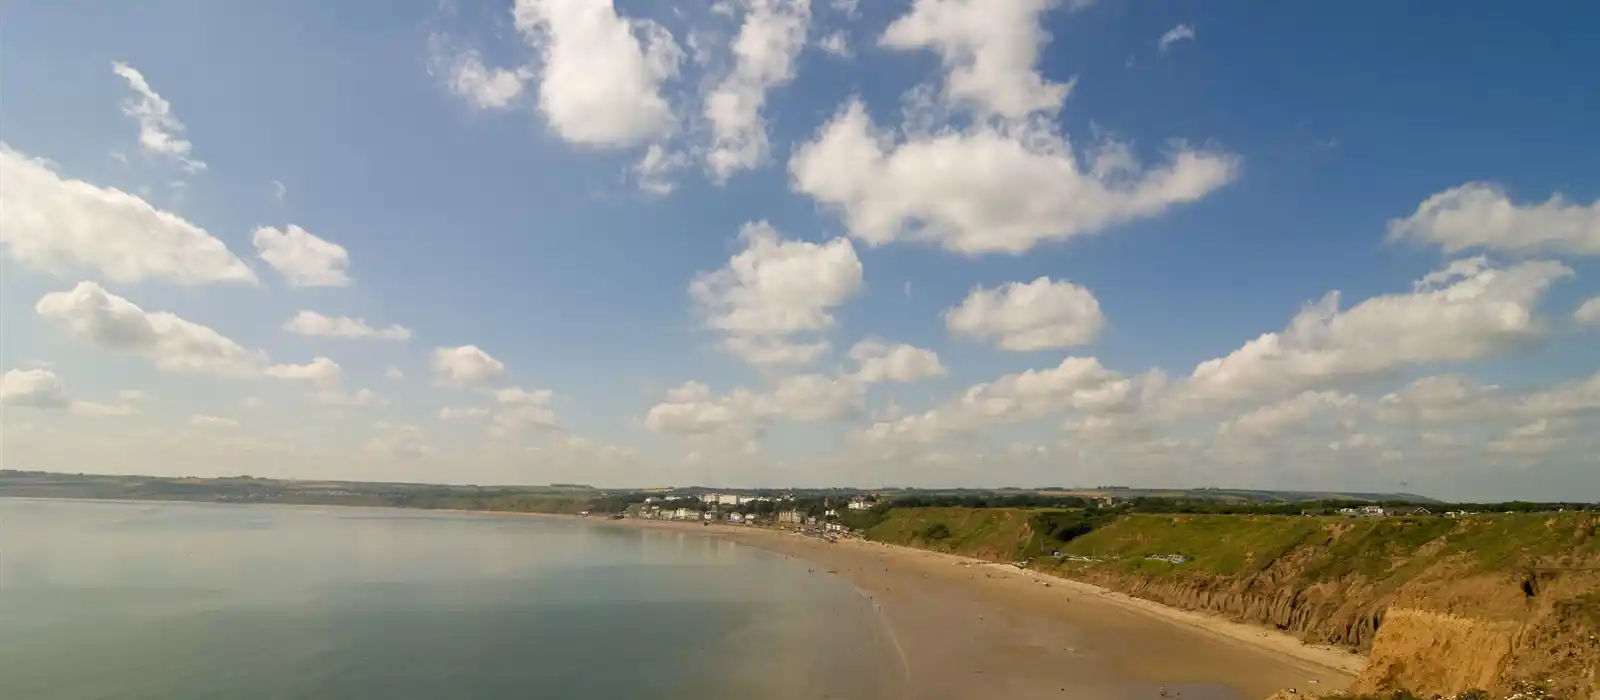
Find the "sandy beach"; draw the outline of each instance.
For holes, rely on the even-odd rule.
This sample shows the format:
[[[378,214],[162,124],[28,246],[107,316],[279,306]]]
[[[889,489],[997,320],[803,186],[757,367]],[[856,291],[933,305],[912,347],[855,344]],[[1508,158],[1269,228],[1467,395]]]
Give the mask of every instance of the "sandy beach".
[[[1341,651],[1304,645],[1289,635],[1166,607],[1085,584],[964,557],[858,540],[828,541],[778,530],[650,521],[622,521],[615,524],[723,538],[800,559],[818,576],[843,576],[873,602],[898,657],[906,698],[933,699],[1069,697],[1080,698],[1141,698],[1180,697],[1202,700],[1240,698],[1259,699],[1286,688],[1325,693],[1342,690],[1362,667],[1363,657]]]

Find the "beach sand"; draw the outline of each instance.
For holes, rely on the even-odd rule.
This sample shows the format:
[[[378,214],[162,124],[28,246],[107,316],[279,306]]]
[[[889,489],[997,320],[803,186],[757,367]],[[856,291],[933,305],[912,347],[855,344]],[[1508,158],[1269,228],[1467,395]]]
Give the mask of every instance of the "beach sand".
[[[928,551],[851,539],[830,543],[822,539],[773,529],[632,520],[606,522],[719,537],[797,558],[817,576],[842,576],[869,598],[882,619],[885,640],[899,659],[897,696],[919,700],[1068,697],[1077,698],[1148,698],[1179,697],[1195,700],[1258,700],[1285,688],[1321,693],[1341,691],[1360,670],[1364,658],[1337,650],[1304,645],[1287,634],[1166,607],[1088,585],[999,564]]]

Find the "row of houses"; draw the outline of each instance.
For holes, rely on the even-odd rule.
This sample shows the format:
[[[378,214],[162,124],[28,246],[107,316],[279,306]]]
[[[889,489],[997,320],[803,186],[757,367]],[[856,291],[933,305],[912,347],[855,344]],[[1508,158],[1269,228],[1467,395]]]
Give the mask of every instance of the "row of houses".
[[[644,503],[648,505],[681,498],[696,498],[706,505],[719,506],[737,506],[754,503],[791,501],[796,499],[792,493],[779,496],[751,495],[727,492],[714,492],[691,496],[653,496],[645,498]],[[852,498],[846,506],[851,510],[865,510],[877,505],[879,499],[872,495],[859,495]]]
[[[1347,517],[1395,517],[1433,515],[1430,510],[1422,506],[1388,506],[1368,505],[1370,506],[1339,508],[1335,514]],[[1308,515],[1322,515],[1326,513],[1319,511],[1303,511]]]

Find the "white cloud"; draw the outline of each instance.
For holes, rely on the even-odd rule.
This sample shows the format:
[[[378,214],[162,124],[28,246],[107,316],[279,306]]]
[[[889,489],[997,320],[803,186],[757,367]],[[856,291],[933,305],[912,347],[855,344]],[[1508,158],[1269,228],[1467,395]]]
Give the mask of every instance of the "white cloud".
[[[1270,438],[1302,425],[1316,417],[1331,412],[1349,411],[1357,406],[1357,400],[1355,396],[1334,391],[1305,391],[1293,397],[1255,409],[1219,426],[1219,433],[1227,436],[1254,439]]]
[[[33,369],[25,370],[11,369],[0,375],[0,404],[11,406],[23,406],[44,409],[65,408],[71,404],[61,380],[49,369]]]
[[[672,107],[662,93],[662,82],[675,77],[683,55],[668,30],[654,22],[619,17],[611,0],[517,0],[513,12],[516,27],[543,58],[539,71],[539,105],[555,132],[569,142],[606,147],[636,145],[670,133],[676,125]]]
[[[976,431],[991,426],[1029,421],[1073,410],[1095,413],[1122,410],[1133,395],[1134,380],[1103,367],[1096,358],[1067,357],[1055,368],[1005,375],[993,381],[974,385],[961,395],[930,410],[894,421],[875,423],[857,436],[869,442],[931,442]]]
[[[312,336],[403,341],[408,340],[412,334],[409,330],[399,325],[391,325],[386,328],[378,329],[367,324],[363,319],[347,317],[329,317],[313,311],[303,310],[283,325],[283,329],[291,333],[307,336]]]
[[[835,421],[856,416],[863,411],[866,382],[854,376],[829,376],[817,374],[804,374],[785,377],[769,391],[760,393],[740,388],[724,394],[716,394],[705,384],[691,381],[666,393],[665,400],[649,409],[644,422],[649,430],[692,440],[711,441],[751,451],[765,430],[780,419],[806,423]]]
[[[461,388],[485,388],[500,383],[506,376],[504,364],[473,344],[450,348],[435,348],[432,359],[432,366],[438,383],[442,386]]]
[[[880,45],[900,50],[929,49],[938,53],[948,73],[943,90],[949,102],[973,106],[981,112],[1016,119],[1035,112],[1055,112],[1067,96],[1069,85],[1047,81],[1034,67],[1040,50],[1050,36],[1040,25],[1041,16],[1057,3],[1052,0],[914,0],[908,13],[891,23],[880,38]]]
[[[1195,33],[1192,27],[1187,24],[1178,24],[1166,32],[1159,38],[1158,43],[1159,50],[1164,53],[1174,44],[1178,42],[1187,40],[1192,41],[1195,39]]]
[[[199,374],[243,378],[267,377],[308,380],[320,383],[338,382],[340,373],[338,365],[320,356],[307,365],[269,365],[266,353],[249,350],[212,329],[186,320],[168,312],[148,312],[123,298],[108,292],[93,282],[80,282],[71,291],[47,293],[35,306],[36,313],[80,339],[100,348],[137,355],[150,361],[161,370],[174,373]]]
[[[328,388],[338,385],[342,380],[342,368],[327,357],[315,357],[312,362],[301,365],[273,365],[265,367],[262,371],[268,377],[290,380],[305,381],[320,387]]]
[[[1484,420],[1503,415],[1509,408],[1508,398],[1495,386],[1486,386],[1468,377],[1456,374],[1448,374],[1420,378],[1400,390],[1381,396],[1375,407],[1375,416],[1384,421],[1392,423],[1408,422],[1432,425],[1451,423],[1455,424]]]
[[[789,81],[794,77],[797,59],[804,45],[810,17],[809,0],[743,0],[744,20],[731,45],[734,61],[732,69],[705,97],[703,113],[711,128],[713,140],[705,158],[715,181],[723,182],[739,171],[757,167],[766,161],[769,151],[766,123],[762,113],[768,91]]]
[[[266,402],[258,397],[251,396],[245,399],[240,403],[243,410],[252,412],[262,410],[267,406]]]
[[[237,428],[240,424],[238,420],[230,418],[203,414],[194,414],[187,420],[188,424],[195,427],[212,428]]]
[[[325,406],[346,407],[353,408],[386,405],[387,401],[370,389],[362,389],[351,392],[346,392],[330,387],[312,393],[309,397],[314,403]]]
[[[1534,261],[1496,269],[1483,258],[1460,259],[1418,281],[1413,292],[1378,296],[1341,311],[1338,291],[1299,312],[1284,331],[1264,334],[1228,355],[1198,364],[1191,376],[1174,387],[1178,399],[1228,400],[1288,393],[1344,381],[1383,375],[1403,367],[1435,363],[1471,361],[1502,354],[1537,341],[1545,330],[1533,310],[1551,283],[1573,272],[1556,262]]]
[[[1559,193],[1541,203],[1519,205],[1511,201],[1503,189],[1490,183],[1470,182],[1434,195],[1423,201],[1410,217],[1389,221],[1390,239],[1403,239],[1438,245],[1448,253],[1477,248],[1516,253],[1535,253],[1542,252],[1581,255],[1600,255],[1600,200],[1586,205],[1568,203]]]
[[[1029,283],[1009,283],[996,290],[975,288],[959,306],[946,311],[944,317],[947,326],[953,333],[991,342],[1006,350],[1027,351],[1083,345],[1093,342],[1106,324],[1097,299],[1087,288],[1064,281],[1054,281],[1047,277],[1040,277]]]
[[[448,422],[467,422],[482,419],[490,413],[489,409],[481,407],[444,407],[437,413],[439,421]]]
[[[117,394],[118,403],[113,404],[73,399],[69,396],[63,384],[53,371],[46,368],[34,368],[25,370],[11,369],[0,375],[0,405],[36,408],[43,410],[65,409],[77,416],[99,417],[131,415],[138,412],[137,402],[143,397],[138,391],[122,391]]]
[[[1124,145],[1102,144],[1083,165],[1067,140],[1041,124],[974,125],[964,131],[940,129],[899,140],[891,133],[878,131],[860,101],[852,101],[795,153],[789,164],[794,189],[840,211],[852,235],[874,246],[901,240],[929,241],[961,253],[1024,252],[1038,244],[1092,233],[1130,221],[1159,215],[1173,205],[1194,202],[1234,180],[1239,169],[1236,157],[1176,145],[1163,167],[1144,169]]]
[[[800,422],[821,422],[839,420],[862,413],[865,388],[865,382],[853,376],[832,377],[818,374],[804,374],[787,377],[780,381],[770,394],[771,410],[774,416]]]
[[[280,181],[272,179],[269,183],[272,189],[274,199],[280,203],[286,201],[287,190],[286,186]]]
[[[163,371],[241,377],[258,376],[267,360],[263,353],[250,351],[208,327],[193,323],[166,312],[147,312],[125,299],[108,292],[93,282],[81,282],[68,292],[55,292],[44,295],[34,308],[40,316],[61,326],[73,335],[94,345],[111,350],[127,352],[147,358]]]
[[[660,144],[652,144],[647,148],[645,153],[632,169],[632,174],[639,187],[648,195],[660,197],[671,193],[677,187],[672,178],[674,173],[690,165],[693,160],[683,152],[670,150]]]
[[[290,224],[282,230],[270,227],[260,227],[253,232],[252,240],[260,258],[276,269],[286,282],[293,287],[347,286],[352,280],[346,275],[350,257],[344,247],[313,235],[301,227]]]
[[[836,31],[823,36],[818,42],[818,47],[827,53],[842,58],[853,58],[853,51],[850,46],[846,33],[842,31]]]
[[[11,257],[24,265],[61,276],[80,268],[91,268],[113,282],[160,280],[184,284],[212,282],[256,282],[256,274],[217,238],[175,214],[155,208],[145,200],[114,188],[101,188],[81,180],[62,178],[47,162],[25,156],[0,143],[0,238]]]
[[[1542,418],[1530,423],[1512,428],[1501,437],[1488,443],[1487,448],[1493,452],[1521,456],[1541,455],[1557,450],[1567,442],[1567,436],[1563,434],[1564,423]]]
[[[486,66],[480,54],[474,50],[453,51],[445,47],[443,38],[436,35],[430,38],[430,72],[441,76],[447,89],[480,110],[502,109],[511,106],[522,93],[526,81],[532,78],[532,73],[525,69],[511,70]]]
[[[136,120],[139,125],[139,145],[147,152],[172,159],[190,173],[204,171],[207,166],[204,162],[191,158],[192,144],[181,136],[185,128],[172,112],[171,105],[152,89],[142,74],[126,63],[114,62],[112,66],[114,73],[126,80],[135,95],[124,102],[122,108],[123,114]]]
[[[506,405],[547,405],[554,399],[554,392],[544,389],[529,391],[519,387],[511,387],[493,392],[494,398],[498,403]]]
[[[404,372],[398,367],[394,365],[388,365],[385,370],[385,378],[391,380],[400,380],[404,378]]]
[[[795,334],[819,332],[831,328],[836,322],[829,311],[855,296],[862,286],[863,268],[850,241],[840,238],[822,244],[785,240],[765,221],[745,225],[740,237],[745,246],[723,268],[695,276],[688,292],[704,317],[706,327],[726,334],[725,347],[743,360],[761,366],[809,363],[827,349],[816,342],[796,343],[791,339]]]
[[[864,340],[853,346],[847,355],[859,365],[855,375],[861,382],[871,383],[887,381],[896,382],[912,382],[920,379],[947,375],[948,371],[942,364],[934,351],[905,344],[890,345],[878,340]]]
[[[1586,300],[1574,311],[1573,318],[1575,322],[1581,326],[1600,326],[1600,295]]]

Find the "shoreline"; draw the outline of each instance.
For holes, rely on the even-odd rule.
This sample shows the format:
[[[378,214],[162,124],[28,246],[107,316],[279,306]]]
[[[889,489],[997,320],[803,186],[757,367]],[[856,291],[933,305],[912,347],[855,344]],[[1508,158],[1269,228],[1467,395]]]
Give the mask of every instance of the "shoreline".
[[[1212,615],[1174,608],[1079,581],[964,556],[846,537],[834,543],[792,531],[770,528],[629,519],[598,521],[580,516],[552,515],[559,519],[724,539],[796,558],[844,577],[878,606],[908,677],[913,674],[923,656],[940,657],[939,649],[924,652],[920,634],[951,634],[951,629],[931,629],[920,617],[939,614],[935,608],[972,605],[1022,628],[970,643],[949,656],[981,666],[1005,661],[996,656],[1028,657],[1039,651],[1006,641],[1010,638],[1056,634],[1047,627],[1063,624],[1082,633],[1085,644],[1062,647],[1073,653],[1085,650],[1110,665],[1124,682],[1153,684],[1147,690],[1181,687],[1180,696],[1264,698],[1287,687],[1321,694],[1342,691],[1366,665],[1366,657],[1342,649],[1306,644],[1289,634]],[[985,697],[940,687],[938,697]],[[935,605],[895,599],[898,587],[902,598],[935,598]],[[1043,685],[1016,689],[1037,692],[1060,678]],[[951,668],[939,668],[938,675],[949,676]],[[1224,686],[1233,693],[1217,692],[1213,686]],[[921,585],[929,591],[903,592]]]

